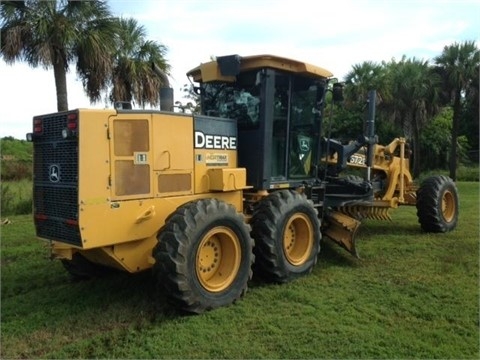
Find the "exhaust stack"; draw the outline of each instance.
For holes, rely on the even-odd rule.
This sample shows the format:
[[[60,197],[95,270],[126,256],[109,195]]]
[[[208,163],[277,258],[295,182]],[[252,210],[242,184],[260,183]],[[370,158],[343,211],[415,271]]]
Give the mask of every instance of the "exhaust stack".
[[[173,111],[174,107],[174,94],[173,90],[170,86],[168,78],[166,74],[156,64],[152,62],[152,69],[155,73],[160,79],[162,84],[160,90],[160,110],[167,111]]]

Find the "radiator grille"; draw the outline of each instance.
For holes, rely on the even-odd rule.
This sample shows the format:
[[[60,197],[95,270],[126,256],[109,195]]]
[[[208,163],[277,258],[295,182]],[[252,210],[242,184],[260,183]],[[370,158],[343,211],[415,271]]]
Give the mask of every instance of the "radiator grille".
[[[61,133],[63,129],[67,128],[67,117],[68,113],[60,113],[56,114],[48,115],[42,117],[43,121],[43,131],[41,136],[43,141],[53,141],[61,139]]]
[[[78,223],[78,139],[75,135],[64,140],[61,134],[67,123],[67,113],[43,116],[43,133],[34,137],[34,186],[33,190],[34,210],[34,220],[38,237],[69,243],[74,245],[81,246],[81,238]]]
[[[67,185],[76,186],[78,181],[78,164],[76,159],[78,158],[77,149],[77,141],[66,141],[62,139],[62,141],[56,142],[45,142],[39,143],[35,142],[34,149],[34,175],[36,183],[50,183],[50,169],[52,165],[59,165],[59,185]]]

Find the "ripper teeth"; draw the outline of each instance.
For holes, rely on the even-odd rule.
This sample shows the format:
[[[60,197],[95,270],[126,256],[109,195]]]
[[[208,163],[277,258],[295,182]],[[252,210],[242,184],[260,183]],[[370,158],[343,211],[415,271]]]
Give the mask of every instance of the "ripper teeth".
[[[392,219],[389,213],[389,208],[384,207],[380,207],[370,206],[372,207],[364,206],[349,206],[347,207],[341,207],[337,210],[349,216],[358,220],[369,219],[388,221],[391,221]]]

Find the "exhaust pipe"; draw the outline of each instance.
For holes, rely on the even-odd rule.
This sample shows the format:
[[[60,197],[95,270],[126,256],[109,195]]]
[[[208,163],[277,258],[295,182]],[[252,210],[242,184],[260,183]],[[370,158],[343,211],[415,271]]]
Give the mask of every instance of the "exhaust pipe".
[[[161,80],[160,97],[160,110],[165,111],[173,111],[174,107],[174,94],[173,90],[170,86],[168,78],[166,74],[156,64],[152,62],[152,69],[155,73]]]

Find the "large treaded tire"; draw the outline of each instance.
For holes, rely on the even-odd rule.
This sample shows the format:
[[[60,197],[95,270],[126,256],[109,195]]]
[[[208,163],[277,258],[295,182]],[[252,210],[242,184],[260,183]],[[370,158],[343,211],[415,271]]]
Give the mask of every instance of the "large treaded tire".
[[[153,272],[160,289],[165,295],[169,303],[177,309],[197,314],[233,303],[246,293],[248,281],[252,278],[252,267],[254,259],[253,250],[253,241],[250,236],[250,226],[245,223],[243,215],[238,213],[233,206],[217,199],[202,199],[182,205],[167,218],[165,225],[158,234],[158,242],[153,252],[156,261],[153,267]]]
[[[71,260],[67,260],[65,259],[61,260],[62,264],[65,269],[71,276],[72,280],[76,281],[87,280],[103,276],[110,272],[114,270],[105,266],[94,263],[89,260],[79,253],[74,253]]]
[[[457,188],[452,179],[446,176],[439,175],[430,177],[424,180],[417,192],[417,217],[422,229],[427,232],[447,232],[453,230],[457,225],[459,210],[458,193]]]
[[[311,201],[307,199],[305,195],[291,190],[282,190],[273,192],[258,203],[254,210],[251,223],[252,229],[252,236],[255,241],[255,271],[261,277],[268,281],[279,283],[287,282],[311,272],[316,263],[320,249],[321,232],[318,214]]]

